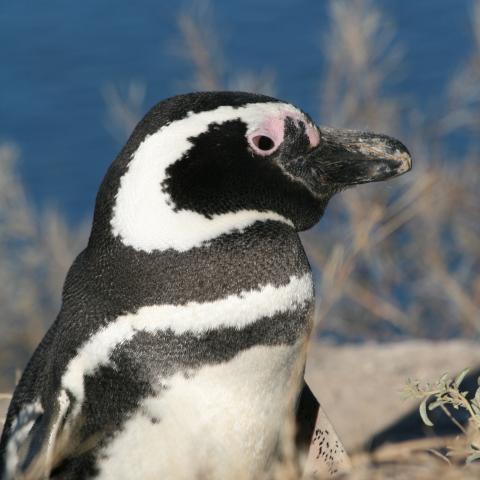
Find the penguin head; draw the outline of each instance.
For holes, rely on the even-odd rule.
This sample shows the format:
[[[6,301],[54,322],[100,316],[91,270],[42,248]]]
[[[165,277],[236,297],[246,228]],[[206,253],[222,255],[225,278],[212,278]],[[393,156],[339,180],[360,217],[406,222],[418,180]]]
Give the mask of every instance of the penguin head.
[[[257,221],[273,220],[288,223],[298,231],[308,229],[318,222],[330,198],[337,192],[352,185],[382,180],[408,171],[411,167],[411,158],[404,144],[385,135],[318,127],[307,114],[290,104],[266,96],[237,92],[208,92],[177,96],[160,103],[151,110],[138,125],[126,145],[108,171],[98,195],[94,224],[101,224],[126,245],[145,251],[170,249],[187,250],[233,230],[240,230]]]

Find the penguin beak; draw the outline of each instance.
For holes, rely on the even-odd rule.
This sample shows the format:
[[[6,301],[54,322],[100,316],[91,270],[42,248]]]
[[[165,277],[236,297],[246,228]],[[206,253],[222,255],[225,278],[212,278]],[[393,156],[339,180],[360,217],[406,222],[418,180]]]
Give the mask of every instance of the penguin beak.
[[[315,170],[322,183],[334,184],[345,186],[380,181],[405,173],[412,168],[412,161],[410,153],[401,142],[388,136],[372,133],[322,127],[320,131],[321,138],[318,146],[308,154],[315,166]]]

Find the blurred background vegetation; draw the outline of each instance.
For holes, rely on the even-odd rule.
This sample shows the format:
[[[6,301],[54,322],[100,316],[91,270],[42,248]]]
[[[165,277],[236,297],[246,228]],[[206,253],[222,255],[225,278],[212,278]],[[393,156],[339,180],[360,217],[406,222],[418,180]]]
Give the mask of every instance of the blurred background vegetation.
[[[167,54],[155,58],[141,45],[135,46],[135,19],[126,18],[122,35],[129,36],[140,58],[147,51],[146,62],[157,62],[165,67],[154,86],[142,79],[142,70],[135,73],[136,80],[117,82],[114,75],[102,82],[100,115],[118,150],[150,103],[146,100],[152,94],[158,101],[167,95],[192,90],[238,89],[276,95],[295,102],[299,91],[310,100],[299,102],[320,124],[378,131],[397,136],[411,149],[415,167],[409,174],[386,184],[367,185],[338,195],[331,203],[326,215],[317,227],[302,236],[316,276],[317,306],[316,337],[335,342],[389,341],[414,338],[441,339],[461,338],[478,339],[480,330],[480,192],[480,1],[462,2],[436,1],[412,3],[447,6],[455,19],[460,7],[465,10],[463,29],[469,47],[457,52],[444,89],[432,83],[433,98],[419,106],[411,94],[397,87],[399,82],[415,85],[415,71],[409,70],[410,49],[396,29],[396,17],[381,0],[332,0],[321,2],[321,18],[310,20],[322,27],[311,30],[276,23],[275,2],[266,2],[271,8],[272,23],[263,25],[264,36],[256,48],[245,29],[242,38],[250,48],[253,70],[237,67],[228,52],[228,15],[218,21],[215,3],[198,2],[178,8],[169,2],[152,3],[156,17],[169,19],[157,27],[165,29]],[[76,140],[43,167],[42,175],[54,178],[45,188],[49,198],[62,206],[62,190],[78,188],[91,199],[89,213],[53,208],[30,193],[38,190],[27,169],[35,163],[35,151],[24,158],[21,136],[38,135],[35,125],[53,113],[45,100],[34,99],[35,121],[25,126],[19,139],[8,133],[9,116],[2,114],[0,157],[0,392],[12,388],[16,370],[21,369],[58,312],[62,285],[66,271],[87,240],[98,176],[114,158],[99,158],[97,150],[89,148],[83,152],[85,162],[72,162],[72,152],[82,144],[82,132],[58,121],[55,130],[41,137],[44,145],[55,143],[57,137],[70,136]],[[262,56],[262,44],[269,41],[269,30],[280,32],[291,53],[308,58],[312,74],[300,78],[288,88],[278,88],[281,74]],[[72,119],[81,108],[83,91],[74,91],[75,79],[67,80]],[[108,39],[100,34],[91,47],[91,57],[102,55],[108,64]],[[43,61],[39,58],[7,58],[2,64],[8,78],[9,65]],[[109,22],[107,7],[85,11],[99,22]],[[318,45],[316,49],[299,44],[291,48],[297,33],[300,40],[310,35]],[[0,8],[4,23],[15,17],[12,5]],[[78,187],[61,179],[61,171],[78,178]],[[58,65],[45,65],[44,75],[56,76]],[[27,43],[42,45],[42,38],[33,36]],[[450,11],[443,11],[447,35]],[[57,47],[67,57],[71,52],[63,51],[59,32]],[[94,70],[85,72],[85,82],[95,74]],[[254,8],[245,16],[255,22]],[[170,60],[175,67],[162,65]],[[25,34],[19,26],[17,35]]]

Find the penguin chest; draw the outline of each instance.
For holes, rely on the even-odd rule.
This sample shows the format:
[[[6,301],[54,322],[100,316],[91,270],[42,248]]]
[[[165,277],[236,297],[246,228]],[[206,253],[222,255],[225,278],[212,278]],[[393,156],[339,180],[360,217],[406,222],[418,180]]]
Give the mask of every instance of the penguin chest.
[[[191,373],[178,373],[166,380],[158,380],[157,394],[143,400],[138,410],[127,420],[122,429],[100,455],[99,467],[100,473],[99,478],[106,479],[138,478],[147,479],[161,478],[170,479],[210,478],[214,479],[257,478],[274,460],[275,454],[282,439],[289,415],[293,414],[294,406],[302,381],[305,358],[305,342],[304,338],[292,345],[255,346],[238,354],[235,358],[223,363],[205,366]]]
[[[313,297],[311,276],[308,272],[301,276],[291,276],[288,283],[281,285],[268,284],[223,297],[211,302],[192,302],[182,305],[156,305],[142,307],[135,312],[118,317],[94,334],[71,361],[62,379],[62,385],[80,404],[85,403],[91,411],[101,411],[100,421],[105,425],[115,424],[119,428],[96,452],[95,465],[100,479],[183,479],[202,478],[216,479],[257,478],[272,463],[289,415],[293,413],[302,380],[306,354],[306,342],[311,328]],[[109,400],[111,408],[106,409],[103,390],[105,383],[110,387]]]

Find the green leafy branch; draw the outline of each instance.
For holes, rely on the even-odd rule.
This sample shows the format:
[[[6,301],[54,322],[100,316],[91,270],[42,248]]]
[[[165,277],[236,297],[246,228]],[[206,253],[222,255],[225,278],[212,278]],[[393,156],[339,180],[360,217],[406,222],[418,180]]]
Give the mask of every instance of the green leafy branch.
[[[460,386],[470,369],[466,368],[457,377],[452,378],[447,374],[443,374],[438,380],[433,383],[422,383],[417,380],[408,380],[407,384],[404,391],[407,397],[419,398],[421,401],[419,408],[419,412],[423,422],[428,426],[434,426],[428,415],[428,412],[440,408],[461,431],[463,433],[468,444],[467,448],[460,452],[458,448],[448,448],[447,456],[458,456],[460,453],[464,455],[467,464],[480,459],[480,378],[476,381],[479,385],[473,397],[469,398],[469,391],[461,391]],[[450,406],[456,410],[462,409],[468,412],[469,419],[467,428],[460,424],[451,414],[447,407]]]

